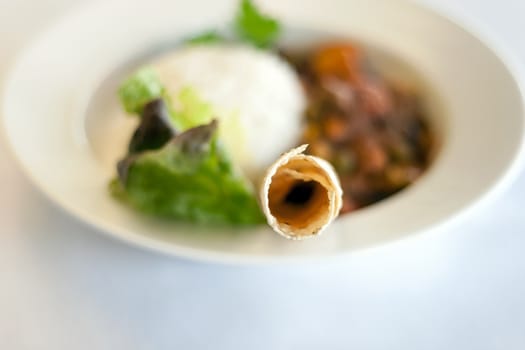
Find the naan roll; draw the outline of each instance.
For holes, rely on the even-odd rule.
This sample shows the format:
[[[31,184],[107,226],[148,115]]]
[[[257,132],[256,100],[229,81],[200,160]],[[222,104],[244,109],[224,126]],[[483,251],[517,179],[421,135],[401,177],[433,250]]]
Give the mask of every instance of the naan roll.
[[[278,233],[289,239],[299,240],[320,234],[339,214],[342,204],[342,189],[338,178],[332,166],[327,162],[320,158],[303,154],[308,145],[302,145],[282,155],[267,171],[262,183],[260,195],[262,208],[269,225]]]

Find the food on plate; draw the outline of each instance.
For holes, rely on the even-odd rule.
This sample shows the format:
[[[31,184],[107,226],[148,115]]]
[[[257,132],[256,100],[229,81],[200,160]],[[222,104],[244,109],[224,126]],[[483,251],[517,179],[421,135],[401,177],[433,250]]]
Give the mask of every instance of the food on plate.
[[[298,52],[283,50],[282,54],[295,68],[302,82],[307,98],[307,106],[304,118],[303,134],[299,143],[309,144],[308,153],[329,161],[335,168],[340,178],[344,193],[342,213],[347,213],[385,198],[401,190],[416,180],[430,164],[434,140],[418,92],[398,82],[391,82],[380,75],[370,64],[363,50],[354,44],[346,42],[328,42],[309,49]]]
[[[308,145],[303,145],[288,152],[279,158],[268,170],[264,178],[260,196],[263,209],[269,224],[276,232],[288,238],[295,239],[301,239],[320,234],[339,214],[342,204],[342,190],[337,176],[329,163],[320,158],[303,154]]]
[[[349,212],[389,196],[413,182],[429,164],[433,140],[417,93],[385,79],[370,66],[362,49],[347,42],[326,42],[301,51],[278,46],[277,41],[282,30],[280,23],[259,11],[251,1],[243,0],[230,29],[206,31],[186,40],[184,44],[150,62],[122,83],[118,95],[127,114],[138,116],[138,125],[130,140],[127,153],[117,164],[117,175],[109,187],[115,197],[144,213],[201,224],[256,225],[266,221],[281,236],[296,240],[319,235],[341,213]]]
[[[175,99],[180,92],[189,86],[199,97],[208,104],[210,111],[218,121],[220,138],[233,160],[250,179],[257,181],[266,168],[270,165],[284,152],[295,146],[301,135],[302,115],[306,103],[300,82],[293,68],[278,56],[268,51],[238,44],[215,43],[207,45],[191,45],[177,49],[150,63],[171,98]]]
[[[120,91],[124,106],[132,106],[131,101],[125,100],[131,97],[142,100],[147,95],[153,99],[142,107],[129,109],[133,111],[140,111],[140,122],[129,144],[127,156],[117,164],[118,178],[112,181],[111,188],[114,195],[134,207],[143,212],[160,216],[202,223],[256,224],[263,220],[252,183],[248,181],[232,163],[227,153],[218,139],[216,122],[205,104],[186,90],[182,91],[179,99],[180,107],[176,109],[168,103],[169,99],[165,97],[165,91],[152,72],[142,70],[125,82]]]

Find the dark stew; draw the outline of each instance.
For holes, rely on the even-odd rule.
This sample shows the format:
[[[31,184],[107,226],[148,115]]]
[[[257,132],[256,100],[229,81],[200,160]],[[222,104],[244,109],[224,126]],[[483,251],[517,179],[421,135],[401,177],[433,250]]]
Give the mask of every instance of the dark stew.
[[[304,119],[305,124],[301,143],[309,143],[309,154],[324,158],[334,166],[340,178],[344,192],[343,214],[379,201],[401,190],[416,180],[429,165],[434,139],[425,117],[420,98],[416,92],[383,78],[371,68],[362,50],[352,44],[344,43],[333,43],[305,52],[282,52],[283,57],[288,60],[300,76],[308,101]]]

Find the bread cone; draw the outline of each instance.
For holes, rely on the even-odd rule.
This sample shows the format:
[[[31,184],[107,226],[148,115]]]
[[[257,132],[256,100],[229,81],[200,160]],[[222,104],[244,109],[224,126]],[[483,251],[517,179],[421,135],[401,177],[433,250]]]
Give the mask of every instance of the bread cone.
[[[302,145],[282,155],[267,171],[262,183],[260,195],[262,208],[269,225],[278,233],[287,238],[297,240],[318,235],[338,216],[342,205],[342,191],[339,180],[332,166],[324,160],[314,156],[304,155],[307,145]]]

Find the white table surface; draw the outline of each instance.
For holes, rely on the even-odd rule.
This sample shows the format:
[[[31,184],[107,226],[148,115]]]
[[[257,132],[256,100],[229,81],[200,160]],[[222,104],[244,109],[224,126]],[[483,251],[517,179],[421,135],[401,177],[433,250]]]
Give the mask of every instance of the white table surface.
[[[273,349],[437,349],[525,349],[525,171],[507,192],[455,226],[429,235],[422,235],[346,258],[315,265],[259,267],[229,267],[200,264],[157,255],[115,242],[67,215],[35,190],[16,166],[2,138],[0,142],[0,349],[87,349]],[[459,18],[469,18],[511,48],[525,64],[525,2],[521,0],[425,0]],[[15,52],[32,36],[81,0],[0,0],[0,79],[4,76]]]

